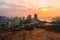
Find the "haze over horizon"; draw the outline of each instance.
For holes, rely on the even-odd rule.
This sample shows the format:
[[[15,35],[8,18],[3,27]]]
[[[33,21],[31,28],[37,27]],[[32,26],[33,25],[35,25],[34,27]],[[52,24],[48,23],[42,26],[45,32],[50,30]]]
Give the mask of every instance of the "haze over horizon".
[[[60,16],[60,10],[59,12],[60,8],[60,0],[0,0],[0,16],[5,16],[12,17],[19,16],[20,17],[25,16],[25,17],[30,14],[33,16],[35,12],[36,13],[37,13],[39,17],[53,17]],[[43,10],[47,9],[46,10],[46,11]]]

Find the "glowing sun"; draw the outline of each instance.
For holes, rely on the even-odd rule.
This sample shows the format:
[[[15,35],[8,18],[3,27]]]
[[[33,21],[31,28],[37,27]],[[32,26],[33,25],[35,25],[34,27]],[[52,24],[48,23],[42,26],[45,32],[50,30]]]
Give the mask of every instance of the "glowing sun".
[[[41,9],[43,10],[41,11],[45,11],[49,10],[45,7]]]

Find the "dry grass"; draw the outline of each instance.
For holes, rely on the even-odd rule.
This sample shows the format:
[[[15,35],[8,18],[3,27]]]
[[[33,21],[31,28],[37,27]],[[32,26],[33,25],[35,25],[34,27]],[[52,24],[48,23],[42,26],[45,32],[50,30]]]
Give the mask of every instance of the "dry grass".
[[[52,37],[60,38],[60,33],[56,33],[47,31],[43,29],[35,29],[32,31],[26,31],[24,30],[12,32],[4,32],[6,33],[1,32],[0,35],[0,40],[45,40],[46,38],[46,33],[49,32],[48,35],[48,36],[54,38]]]

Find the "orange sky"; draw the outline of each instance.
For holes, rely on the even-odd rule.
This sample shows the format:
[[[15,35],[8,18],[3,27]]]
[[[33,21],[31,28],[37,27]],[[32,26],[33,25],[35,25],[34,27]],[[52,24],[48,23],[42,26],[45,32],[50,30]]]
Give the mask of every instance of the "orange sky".
[[[20,17],[25,16],[25,17],[30,14],[33,16],[35,12],[36,13],[37,13],[39,18],[41,18],[45,20],[47,20],[48,19],[52,17],[60,16],[60,0],[0,0],[0,15],[3,16],[11,16],[9,17],[19,16]],[[44,11],[41,9],[46,8],[47,10],[48,11]],[[42,18],[43,17],[45,18]],[[49,18],[48,18],[48,17],[49,17]]]

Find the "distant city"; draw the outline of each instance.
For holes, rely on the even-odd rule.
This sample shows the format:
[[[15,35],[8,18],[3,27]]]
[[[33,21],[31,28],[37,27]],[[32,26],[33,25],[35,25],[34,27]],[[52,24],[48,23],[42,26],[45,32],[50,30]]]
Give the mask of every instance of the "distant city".
[[[7,26],[14,26],[18,25],[31,24],[37,24],[43,22],[38,19],[38,15],[36,14],[34,14],[34,18],[31,17],[31,15],[28,15],[27,18],[23,17],[19,18],[21,17],[13,17],[9,18],[4,16],[0,16],[0,25],[4,24],[2,25]]]
[[[31,15],[29,15],[27,17],[11,17],[11,18],[5,17],[5,16],[0,16],[0,32],[1,34],[0,34],[1,36],[0,36],[1,38],[0,38],[1,40],[9,40],[9,39],[12,40],[12,39],[15,40],[15,35],[19,36],[20,38],[17,37],[16,38],[21,39],[21,40],[25,40],[29,38],[27,36],[29,36],[33,34],[34,35],[35,33],[34,34],[32,32],[34,32],[33,30],[36,30],[37,29],[37,30],[40,30],[42,32],[39,34],[38,31],[37,31],[38,34],[41,35],[41,33],[42,33],[42,36],[41,37],[44,36],[43,33],[45,34],[43,31],[44,28],[44,31],[57,32],[57,33],[60,33],[60,17],[52,18],[52,21],[51,22],[47,22],[47,21],[42,21],[38,19],[38,15],[37,14],[34,14],[34,17],[32,18]],[[55,37],[51,38],[49,37],[49,32],[47,32],[44,40],[46,39],[47,40],[51,39],[51,40],[60,40],[60,38],[55,38]],[[35,35],[34,37],[36,36],[37,38],[40,37],[40,36],[37,35],[37,36]],[[32,35],[31,37],[33,37]],[[12,34],[15,34],[15,35]],[[41,39],[41,38],[38,38]],[[10,38],[10,37],[12,37]],[[23,37],[21,38],[21,37]],[[41,30],[42,29],[42,30]],[[43,33],[42,33],[43,32]],[[29,35],[28,35],[29,34]],[[13,36],[12,36],[13,35]],[[13,37],[14,36],[14,37]],[[27,37],[27,38],[26,38]],[[13,38],[14,38],[14,39]],[[31,38],[30,38],[31,39]],[[16,39],[17,40],[17,39]]]
[[[38,19],[38,15],[37,14],[34,14],[34,18],[31,17],[31,15],[28,15],[27,18],[24,17],[20,18],[20,17],[12,17],[12,18],[9,18],[4,16],[0,16],[0,26],[2,26],[2,27],[0,27],[1,29],[4,28],[5,29],[7,28],[9,29],[9,28],[13,28],[16,27],[16,29],[23,28],[23,29],[27,27],[28,30],[30,25],[30,29],[31,27],[37,27],[37,28],[45,28],[45,29],[47,28],[51,30],[52,29],[52,30],[54,30],[54,31],[60,28],[59,27],[58,28],[57,27],[55,28],[55,26],[60,26],[60,17],[53,18],[53,21],[52,22],[42,21]],[[52,26],[54,27],[52,28]],[[60,30],[58,30],[60,32]],[[51,29],[50,28],[51,28]],[[53,28],[54,28],[54,29]]]

